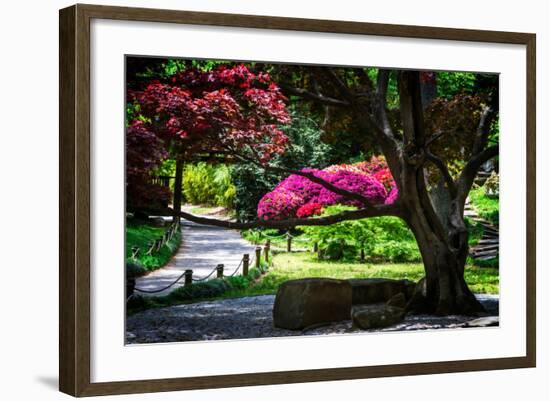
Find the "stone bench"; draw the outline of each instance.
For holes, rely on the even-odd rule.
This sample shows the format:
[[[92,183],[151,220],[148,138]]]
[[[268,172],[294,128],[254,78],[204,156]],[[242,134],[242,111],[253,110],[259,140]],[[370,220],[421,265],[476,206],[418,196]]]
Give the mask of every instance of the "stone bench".
[[[276,296],[273,311],[273,321],[275,327],[293,330],[301,330],[312,326],[351,319],[353,305],[359,305],[384,303],[397,296],[408,302],[414,291],[415,283],[408,280],[370,279],[361,279],[341,280],[326,278],[308,278],[296,280],[290,280],[280,285]]]

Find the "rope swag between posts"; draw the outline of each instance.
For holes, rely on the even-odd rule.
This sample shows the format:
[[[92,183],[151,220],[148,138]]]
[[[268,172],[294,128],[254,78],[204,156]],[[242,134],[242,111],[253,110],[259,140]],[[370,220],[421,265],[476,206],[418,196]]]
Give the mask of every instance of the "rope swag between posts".
[[[261,259],[262,249],[264,253],[265,262],[269,262],[270,246],[268,242],[263,248],[257,247],[252,258],[251,259],[249,254],[244,254],[238,265],[231,274],[224,274],[224,264],[218,264],[212,269],[208,275],[200,278],[193,278],[193,270],[189,269],[186,270],[171,283],[159,289],[151,290],[135,287],[135,278],[127,278],[127,292],[131,294],[127,298],[128,301],[134,295],[134,291],[147,294],[151,294],[160,293],[169,289],[184,279],[184,286],[190,286],[194,282],[203,282],[207,280],[216,272],[216,278],[233,277],[242,269],[242,275],[247,277],[249,268],[254,262],[256,267],[263,275],[267,270],[267,266],[262,269]]]

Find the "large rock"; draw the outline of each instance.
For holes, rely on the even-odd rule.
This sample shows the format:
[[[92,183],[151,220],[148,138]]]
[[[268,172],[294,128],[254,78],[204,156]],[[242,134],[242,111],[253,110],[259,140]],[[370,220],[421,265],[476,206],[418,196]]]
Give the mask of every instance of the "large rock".
[[[308,279],[292,280],[285,282],[279,287],[275,300],[273,311],[274,326],[287,329],[298,330],[314,325],[339,321],[350,320],[352,296],[352,288],[349,281],[324,278],[306,278]]]
[[[359,305],[353,306],[352,317],[353,326],[363,330],[383,328],[393,325],[400,322],[404,319],[405,313],[404,309],[391,306],[382,303],[382,304]]]
[[[388,302],[391,298],[400,293],[404,294],[407,302],[413,294],[416,284],[409,280],[398,280],[375,278],[371,279],[352,279],[348,280],[352,288],[352,301],[353,305],[383,303]]]
[[[407,302],[406,296],[402,293],[400,292],[389,299],[386,305],[395,307],[405,309]]]

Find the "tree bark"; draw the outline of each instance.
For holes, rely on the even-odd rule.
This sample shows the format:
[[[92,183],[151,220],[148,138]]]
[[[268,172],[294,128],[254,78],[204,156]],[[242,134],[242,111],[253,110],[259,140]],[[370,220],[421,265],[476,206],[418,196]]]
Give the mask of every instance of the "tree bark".
[[[184,163],[182,159],[178,157],[176,160],[176,166],[174,186],[173,203],[173,222],[179,221],[182,202],[182,195],[183,173],[183,169]]]
[[[419,297],[415,297],[409,307],[412,312],[442,315],[457,314],[476,315],[484,312],[484,308],[475,297],[466,283],[464,276],[465,266],[468,254],[468,234],[462,216],[458,214],[458,210],[453,204],[447,205],[450,210],[450,217],[446,228],[448,229],[446,238],[442,239],[439,233],[432,226],[429,219],[423,214],[421,204],[411,199],[411,209],[417,212],[407,214],[405,220],[415,236],[422,258],[425,270],[425,292]]]

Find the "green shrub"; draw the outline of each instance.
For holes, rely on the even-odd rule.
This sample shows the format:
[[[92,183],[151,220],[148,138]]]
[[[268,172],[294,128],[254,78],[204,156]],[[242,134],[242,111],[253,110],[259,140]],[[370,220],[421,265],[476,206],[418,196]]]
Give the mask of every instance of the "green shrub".
[[[228,208],[233,208],[236,193],[236,189],[232,181],[231,174],[231,168],[225,165],[211,165],[204,162],[194,164],[189,164],[185,166],[183,174],[183,193],[187,202],[194,204],[208,205],[213,206],[222,206]]]
[[[161,307],[185,303],[231,296],[231,294],[237,293],[248,290],[252,285],[262,274],[258,269],[252,268],[249,272],[248,276],[238,276],[219,278],[206,281],[193,283],[191,286],[181,286],[176,288],[167,295],[152,297],[144,296],[137,292],[127,301],[127,311],[129,315],[148,309],[157,307]]]
[[[234,205],[236,216],[239,221],[249,221],[257,219],[257,207],[258,203],[264,194],[272,190],[280,179],[277,175],[267,173],[259,167],[249,163],[247,164],[236,164],[232,169],[232,179],[235,185],[235,192]]]
[[[241,233],[242,237],[247,240],[256,245],[260,244],[262,241],[264,237],[263,232],[257,229],[250,229],[248,230],[243,230]]]
[[[349,260],[357,257],[361,249],[365,250],[366,259],[376,261],[409,262],[422,260],[413,234],[401,219],[394,217],[378,217],[366,219],[347,221],[328,226],[309,226],[302,229],[312,242],[317,242],[322,256],[327,259],[334,260],[344,259]],[[324,215],[334,214],[354,208],[341,206],[332,206],[325,208]]]
[[[399,241],[395,240],[385,240],[377,243],[369,256],[371,260],[378,260],[396,263],[411,262],[420,261],[421,259],[417,244],[413,241],[403,240]]]
[[[186,301],[201,298],[212,298],[221,295],[231,287],[225,279],[213,279],[208,281],[194,283],[190,286],[181,286],[170,293],[167,297],[174,301]]]

